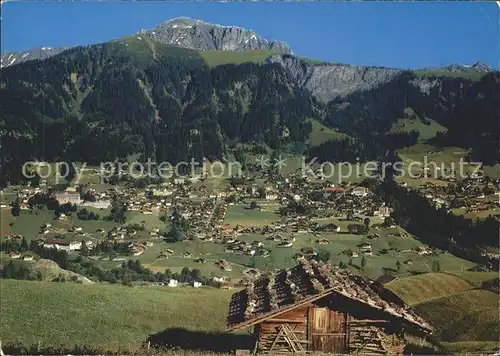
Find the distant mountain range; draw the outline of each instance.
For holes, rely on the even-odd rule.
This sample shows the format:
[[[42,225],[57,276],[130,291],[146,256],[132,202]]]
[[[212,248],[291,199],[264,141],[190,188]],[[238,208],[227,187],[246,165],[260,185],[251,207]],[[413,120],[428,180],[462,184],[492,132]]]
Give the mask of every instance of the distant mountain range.
[[[153,29],[147,30],[143,30],[140,32],[161,43],[175,45],[196,50],[211,51],[217,50],[228,51],[263,50],[269,50],[274,52],[288,54],[292,52],[288,44],[280,41],[270,40],[265,39],[259,36],[253,31],[236,26],[225,26],[208,23],[200,20],[195,20],[190,18],[180,17],[166,22]]]
[[[487,73],[493,71],[492,67],[484,63],[480,62],[476,62],[475,64],[469,65],[457,63],[442,67],[432,68],[427,68],[423,70],[435,71],[458,72],[466,73],[467,72],[478,72]]]
[[[10,52],[2,56],[1,57],[1,68],[2,68],[22,63],[27,61],[41,59],[39,60],[43,60],[58,54],[70,48],[68,47],[61,47],[57,48],[47,47],[43,47],[41,48],[33,49],[21,52]]]
[[[237,26],[226,26],[208,23],[201,20],[192,19],[188,17],[179,17],[167,21],[152,29],[139,31],[139,33],[161,43],[202,51],[233,51],[266,50],[279,54],[293,54],[289,45],[281,41],[265,39],[253,31]],[[0,57],[2,68],[28,61],[38,59],[42,60],[58,54],[70,48],[66,47],[55,48],[49,47],[45,47],[19,52],[10,52]],[[461,64],[453,64],[443,67],[422,69],[432,71],[459,72],[489,72],[493,70],[489,65],[479,62],[471,65]],[[390,71],[394,74],[397,70]]]
[[[141,30],[139,33],[147,36],[154,40],[164,44],[175,45],[180,47],[204,51],[214,51],[216,50],[225,51],[268,50],[277,53],[290,54],[292,52],[288,44],[280,41],[265,39],[257,35],[254,31],[235,26],[226,26],[211,24],[206,22],[185,17],[180,17],[165,22],[153,29],[145,30]],[[58,48],[44,47],[43,48],[17,52],[7,53],[1,57],[1,68],[6,67],[31,60],[40,59],[45,59],[58,54],[69,48],[67,47]]]
[[[231,154],[243,162],[248,155],[277,149],[294,154],[304,154],[330,161],[383,160],[400,148],[413,146],[418,142],[420,133],[410,128],[430,125],[432,120],[444,128],[431,144],[469,148],[472,158],[491,165],[500,161],[499,122],[500,73],[480,63],[468,67],[459,65],[414,71],[321,62],[296,56],[286,43],[265,40],[251,31],[234,26],[226,27],[180,17],[136,34],[100,44],[64,49],[43,48],[32,53],[8,54],[1,62],[5,64],[0,81],[0,144],[2,148],[0,183],[20,181],[20,169],[25,161],[38,159],[80,161],[96,164],[137,155],[145,160],[177,162],[194,158],[225,159]],[[394,131],[393,127],[401,119],[413,123],[401,131]],[[318,143],[313,136],[323,137]]]

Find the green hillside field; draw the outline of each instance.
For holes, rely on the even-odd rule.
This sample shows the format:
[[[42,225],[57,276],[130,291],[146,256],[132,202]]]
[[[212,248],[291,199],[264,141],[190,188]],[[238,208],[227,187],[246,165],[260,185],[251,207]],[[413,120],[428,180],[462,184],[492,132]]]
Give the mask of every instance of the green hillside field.
[[[350,137],[343,133],[336,131],[333,129],[329,128],[317,120],[311,119],[310,121],[312,130],[309,138],[308,143],[312,146],[318,146],[325,142],[332,140],[342,140]]]
[[[389,289],[402,298],[408,305],[414,305],[437,298],[448,296],[460,292],[470,290],[473,286],[462,278],[450,274],[440,273],[426,273],[428,274],[423,274],[395,280],[385,285],[385,287]]]
[[[498,341],[498,337],[500,333],[499,306],[499,297],[497,293],[485,290],[469,290],[420,304],[415,307],[417,313],[430,323],[437,328],[437,334],[443,341],[452,342],[475,341]]]
[[[479,272],[465,271],[467,272],[452,273],[455,275],[465,280],[469,283],[475,287],[481,287],[481,285],[485,282],[492,281],[490,280],[498,279],[499,277],[498,273],[493,271],[489,272]]]
[[[28,347],[35,345],[42,349],[72,350],[76,346],[82,347],[107,353],[120,353],[120,350],[137,351],[149,340],[154,340],[170,333],[200,335],[212,332],[216,333],[224,330],[228,304],[233,291],[205,288],[180,287],[176,288],[158,287],[136,287],[114,286],[98,284],[84,285],[69,283],[41,282],[10,280],[0,280],[1,290],[0,308],[2,317],[0,322],[2,344],[5,352],[14,345],[22,345]]]
[[[247,51],[200,51],[199,53],[205,60],[207,64],[211,67],[227,64],[240,64],[250,62],[259,64],[263,64],[267,58],[277,53],[267,50],[249,50]]]
[[[404,132],[419,131],[419,141],[423,142],[436,136],[438,132],[443,132],[447,130],[446,128],[435,121],[430,119],[426,119],[427,124],[421,119],[417,117],[411,119],[408,118],[404,119],[400,119],[394,123],[390,131],[394,133],[399,132]]]
[[[484,75],[484,73],[472,71],[470,72],[453,72],[444,70],[434,69],[422,69],[420,70],[414,70],[413,73],[420,77],[438,77],[461,78],[465,78],[471,80],[477,80],[481,79]]]
[[[39,282],[10,280],[1,280],[0,312],[2,316],[0,324],[4,352],[26,353],[35,349],[55,353],[83,350],[89,353],[142,353],[147,351],[148,341],[152,347],[163,346],[176,349],[221,352],[229,352],[239,348],[252,348],[251,338],[245,333],[223,333],[229,301],[234,290],[184,287],[173,288],[161,287],[130,287],[100,284],[84,285],[72,283]],[[411,302],[417,313],[436,328],[434,338],[446,352],[471,352],[493,350],[500,333],[498,315],[498,294],[487,290],[476,289],[462,278],[443,273],[430,273],[422,275],[399,279],[386,285],[403,299]],[[487,278],[483,277],[476,276],[475,280]],[[411,294],[420,296],[412,299]]]
[[[396,280],[384,285],[413,307],[418,314],[435,327],[434,340],[439,344],[440,350],[447,354],[464,353],[491,353],[499,348],[498,338],[500,334],[499,306],[499,295],[494,291],[479,289],[482,284],[498,277],[497,272],[461,272],[453,274],[439,273],[429,273]]]

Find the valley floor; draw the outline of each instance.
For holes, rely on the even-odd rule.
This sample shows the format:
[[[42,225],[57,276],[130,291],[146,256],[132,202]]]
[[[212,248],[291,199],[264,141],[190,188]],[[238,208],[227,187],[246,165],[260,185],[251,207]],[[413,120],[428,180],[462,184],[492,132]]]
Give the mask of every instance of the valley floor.
[[[191,287],[168,288],[164,287],[131,287],[99,284],[87,285],[64,283],[6,280],[1,280],[1,338],[5,353],[29,353],[39,351],[53,353],[82,353],[134,354],[182,351],[183,354],[212,353],[232,353],[236,349],[252,349],[253,341],[249,333],[224,333],[226,316],[232,291],[207,287],[195,289]],[[497,338],[500,334],[498,315],[498,292],[476,287],[493,277],[491,273],[468,272],[457,276],[441,273],[433,273],[398,279],[390,282],[387,286],[416,309],[425,319],[438,328],[438,345],[432,353],[488,352],[498,348]]]

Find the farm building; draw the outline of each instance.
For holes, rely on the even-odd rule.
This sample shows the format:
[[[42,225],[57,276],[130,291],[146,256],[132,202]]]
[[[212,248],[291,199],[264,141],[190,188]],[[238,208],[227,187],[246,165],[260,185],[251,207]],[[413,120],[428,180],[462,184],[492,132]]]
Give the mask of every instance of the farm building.
[[[56,193],[55,195],[55,199],[61,204],[71,203],[72,204],[78,205],[82,203],[82,200],[80,196],[80,193],[76,192],[64,192],[62,193]]]
[[[245,290],[235,293],[232,297],[229,309],[228,322],[228,332],[253,326],[256,343],[254,352],[259,353],[304,352],[321,352],[341,354],[348,353],[402,355],[405,346],[404,334],[414,332],[421,336],[431,332],[432,328],[408,307],[396,296],[376,283],[325,263],[304,260],[297,266],[288,270],[282,270],[272,275],[264,275],[248,286]]]

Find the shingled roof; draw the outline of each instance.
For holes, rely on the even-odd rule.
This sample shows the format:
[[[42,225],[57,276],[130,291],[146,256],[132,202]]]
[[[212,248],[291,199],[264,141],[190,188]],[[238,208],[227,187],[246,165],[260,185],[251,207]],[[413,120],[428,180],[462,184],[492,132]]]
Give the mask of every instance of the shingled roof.
[[[251,326],[271,317],[276,316],[303,304],[307,304],[331,294],[336,293],[382,311],[427,331],[432,331],[432,327],[403,303],[397,303],[383,299],[375,287],[374,282],[362,277],[354,275],[346,270],[335,267],[328,263],[303,260],[298,266],[269,275],[264,275],[252,283],[248,285],[246,289],[234,294],[231,300],[227,319],[229,331]]]

